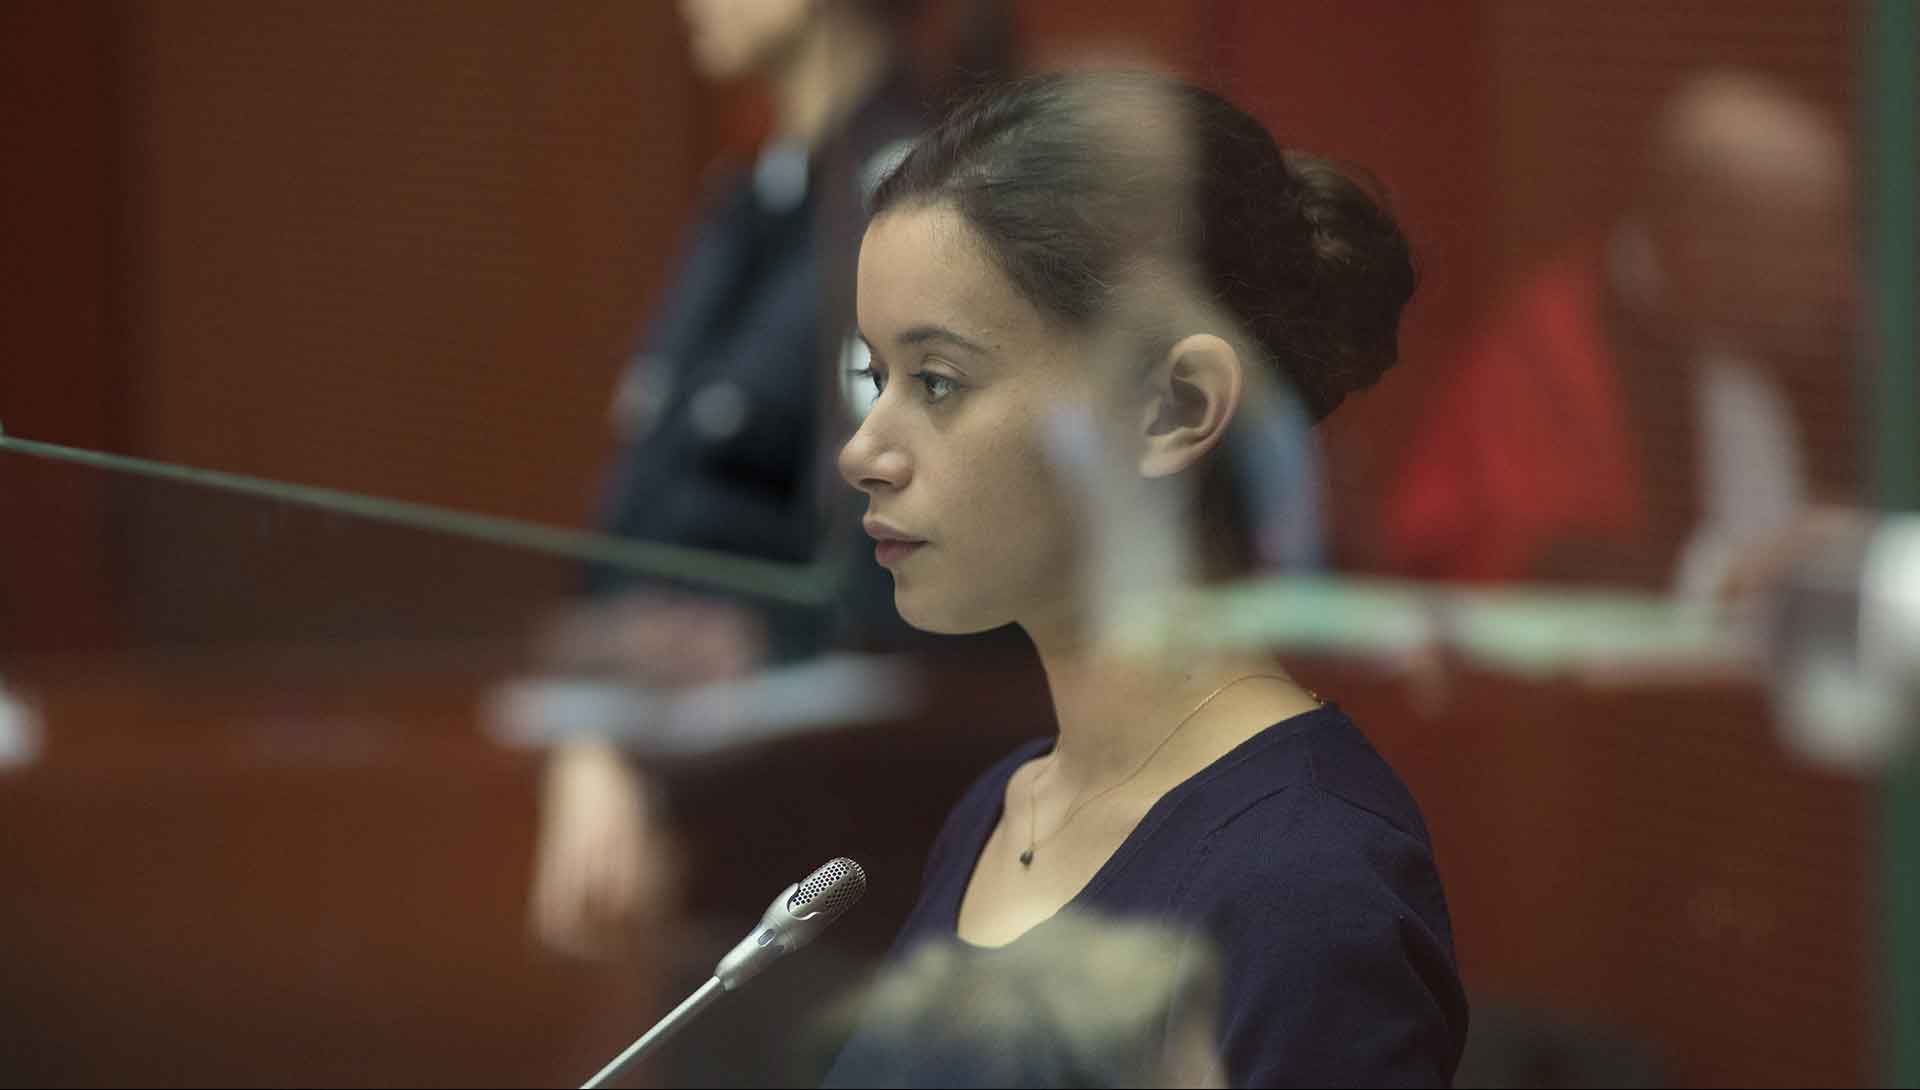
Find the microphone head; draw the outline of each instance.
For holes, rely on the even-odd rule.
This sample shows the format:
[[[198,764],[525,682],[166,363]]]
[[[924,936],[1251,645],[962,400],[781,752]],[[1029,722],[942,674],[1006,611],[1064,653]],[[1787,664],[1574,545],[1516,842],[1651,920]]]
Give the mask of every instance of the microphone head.
[[[809,943],[832,922],[861,898],[867,882],[863,868],[855,861],[842,857],[832,860],[775,896],[755,930],[744,938],[718,963],[714,976],[730,992],[762,971],[770,962]]]
[[[820,917],[823,923],[837,917],[859,900],[866,888],[866,876],[860,864],[848,858],[838,857],[821,866],[800,882],[787,901],[786,908],[793,916],[801,918]]]

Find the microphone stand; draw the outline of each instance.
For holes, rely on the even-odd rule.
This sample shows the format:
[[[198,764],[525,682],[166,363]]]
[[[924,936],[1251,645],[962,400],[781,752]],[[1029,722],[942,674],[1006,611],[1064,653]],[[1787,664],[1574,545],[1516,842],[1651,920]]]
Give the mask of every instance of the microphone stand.
[[[633,1062],[665,1041],[672,1033],[728,991],[734,990],[761,973],[771,962],[808,943],[863,895],[867,882],[863,868],[851,859],[839,856],[781,892],[768,907],[759,924],[722,959],[708,981],[583,1085],[581,1090],[600,1088]]]
[[[582,1085],[581,1090],[593,1090],[604,1085],[667,1039],[683,1025],[719,998],[726,991],[719,976],[711,978],[703,985]]]

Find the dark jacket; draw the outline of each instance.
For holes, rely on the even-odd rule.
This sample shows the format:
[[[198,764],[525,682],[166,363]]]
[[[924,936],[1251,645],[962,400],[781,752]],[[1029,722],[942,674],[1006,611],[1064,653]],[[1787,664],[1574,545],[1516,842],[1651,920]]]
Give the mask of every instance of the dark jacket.
[[[851,627],[896,629],[886,576],[857,544],[857,497],[833,476],[833,456],[848,431],[839,382],[843,347],[853,330],[853,277],[871,183],[921,126],[921,117],[898,79],[888,81],[810,155],[771,144],[752,169],[735,173],[719,188],[693,231],[668,291],[628,369],[615,410],[625,437],[603,496],[602,529],[618,536],[802,565],[838,545],[848,583],[838,602],[821,610],[771,609],[776,658],[801,657]],[[602,566],[589,571],[589,591],[604,594],[641,582],[630,573]]]

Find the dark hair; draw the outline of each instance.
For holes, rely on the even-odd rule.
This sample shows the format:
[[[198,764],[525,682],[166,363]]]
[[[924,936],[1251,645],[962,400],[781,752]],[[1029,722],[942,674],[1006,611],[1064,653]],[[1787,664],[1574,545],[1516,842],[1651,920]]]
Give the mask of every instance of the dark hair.
[[[1317,422],[1351,392],[1371,386],[1396,359],[1399,315],[1416,284],[1409,248],[1384,202],[1330,163],[1279,147],[1260,123],[1217,93],[1151,73],[1072,72],[1041,75],[989,88],[957,108],[920,141],[874,193],[873,214],[912,203],[948,203],[968,221],[1020,293],[1044,312],[1081,326],[1104,314],[1123,271],[1142,259],[1171,258],[1195,272],[1197,282],[1251,337]]]

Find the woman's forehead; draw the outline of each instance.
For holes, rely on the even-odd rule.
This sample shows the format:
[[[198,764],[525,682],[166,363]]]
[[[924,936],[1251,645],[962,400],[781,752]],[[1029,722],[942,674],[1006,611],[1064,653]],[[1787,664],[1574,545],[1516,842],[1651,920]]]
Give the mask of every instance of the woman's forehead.
[[[932,329],[947,330],[994,353],[1048,332],[1040,313],[1017,291],[958,212],[942,205],[923,205],[891,210],[875,218],[865,235],[859,261],[858,304],[860,331],[883,353],[904,335]]]

